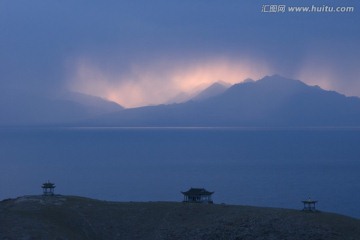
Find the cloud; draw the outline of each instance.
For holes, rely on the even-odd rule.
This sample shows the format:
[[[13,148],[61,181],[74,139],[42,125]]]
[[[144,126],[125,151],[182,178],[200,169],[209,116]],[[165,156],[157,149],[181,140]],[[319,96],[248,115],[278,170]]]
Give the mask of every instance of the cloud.
[[[358,67],[358,59],[360,55],[360,49],[355,47],[351,44],[345,44],[331,39],[329,40],[325,40],[309,48],[307,52],[299,63],[298,71],[294,75],[295,78],[300,79],[309,84],[318,85],[327,90],[335,90],[347,95],[356,96],[360,96],[360,70]]]
[[[265,63],[258,61],[248,59],[240,60],[236,59],[216,58],[211,59],[197,60],[191,60],[184,62],[174,60],[170,61],[165,59],[145,64],[132,64],[128,70],[119,72],[102,69],[92,63],[91,61],[83,59],[78,60],[73,71],[68,84],[70,90],[101,97],[107,99],[117,102],[126,107],[133,107],[164,103],[180,94],[185,93],[190,94],[211,84],[218,81],[224,81],[230,83],[238,83],[249,77],[258,78],[270,72]]]
[[[358,1],[347,1],[342,4],[356,7],[356,12],[343,14],[267,14],[261,13],[262,2],[250,0],[236,1],[170,1],[166,0],[112,1],[68,1],[19,0],[17,1],[0,1],[0,53],[0,90],[16,92],[22,90],[47,93],[67,88],[112,99],[129,106],[136,106],[148,103],[157,104],[182,91],[221,79],[230,82],[240,81],[247,77],[259,78],[267,74],[277,73],[350,94],[360,96],[359,71],[360,51],[358,45],[360,41],[360,33],[358,29],[359,15],[357,11],[360,7]],[[313,1],[292,0],[286,3],[296,5],[315,4]],[[339,4],[339,1],[326,1],[326,4]],[[316,4],[325,4],[322,0]]]

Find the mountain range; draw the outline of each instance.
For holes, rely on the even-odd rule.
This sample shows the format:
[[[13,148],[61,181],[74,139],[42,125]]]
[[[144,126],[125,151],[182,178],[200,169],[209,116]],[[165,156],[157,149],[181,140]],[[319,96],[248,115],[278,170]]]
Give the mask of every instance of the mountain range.
[[[151,127],[276,127],[351,127],[360,126],[360,97],[348,97],[333,91],[328,91],[316,86],[310,86],[298,80],[289,79],[276,75],[265,77],[257,81],[246,81],[232,86],[217,94],[204,98],[199,101],[196,97],[184,103],[143,107],[123,110],[123,111],[105,115],[81,123],[82,125],[93,126]]]
[[[0,96],[0,125],[4,126],[13,125],[51,125],[74,126],[143,127],[356,127],[360,126],[360,97],[348,97],[339,93],[322,89],[318,86],[310,86],[298,80],[288,79],[278,75],[264,77],[256,81],[250,79],[231,86],[221,82],[217,82],[200,92],[189,100],[182,103],[167,104],[126,109],[116,103],[101,98],[74,92],[68,92],[55,96],[44,96],[25,94],[15,96],[10,93],[5,93]]]

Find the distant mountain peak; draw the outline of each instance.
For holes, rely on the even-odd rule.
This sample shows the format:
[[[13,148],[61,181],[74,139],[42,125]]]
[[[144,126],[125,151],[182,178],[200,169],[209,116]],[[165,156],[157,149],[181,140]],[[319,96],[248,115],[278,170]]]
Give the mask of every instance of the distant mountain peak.
[[[221,85],[226,87],[230,87],[232,84],[229,83],[221,80],[220,80],[218,81],[217,81],[210,85],[210,86],[215,85]]]
[[[256,81],[250,78],[247,78],[243,80],[242,83],[249,83],[254,82]]]
[[[62,93],[58,95],[56,100],[73,102],[81,105],[84,107],[88,108],[88,112],[89,111],[96,115],[99,114],[104,114],[112,112],[120,111],[124,109],[125,108],[115,102],[99,97],[78,92],[67,91]]]
[[[197,95],[193,98],[190,100],[195,101],[202,101],[209,98],[219,95],[225,92],[231,85],[231,84],[221,81],[217,81],[202,91]]]
[[[265,82],[273,84],[282,84],[287,85],[296,83],[304,86],[309,86],[303,82],[302,81],[288,78],[285,77],[277,74],[274,75],[268,76],[263,77],[263,78],[256,81],[257,82]]]

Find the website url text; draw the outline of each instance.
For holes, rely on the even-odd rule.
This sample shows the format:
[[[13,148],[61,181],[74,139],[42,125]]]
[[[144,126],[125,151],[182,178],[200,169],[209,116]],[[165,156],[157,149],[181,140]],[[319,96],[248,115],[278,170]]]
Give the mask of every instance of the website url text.
[[[324,5],[320,6],[314,6],[316,5],[308,6],[296,6],[276,5],[262,5],[261,12],[266,13],[283,13],[287,12],[300,13],[351,13],[355,11],[355,8],[350,6],[339,6],[337,7]]]

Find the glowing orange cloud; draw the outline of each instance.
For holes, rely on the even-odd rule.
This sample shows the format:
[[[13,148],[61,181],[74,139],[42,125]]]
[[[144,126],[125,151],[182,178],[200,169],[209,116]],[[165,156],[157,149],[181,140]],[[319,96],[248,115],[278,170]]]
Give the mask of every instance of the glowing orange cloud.
[[[118,103],[126,107],[134,107],[159,104],[165,103],[180,94],[193,94],[211,84],[220,80],[228,83],[238,83],[249,77],[256,79],[270,73],[264,64],[237,60],[216,59],[197,62],[193,62],[186,64],[171,63],[164,61],[160,61],[146,65],[133,65],[131,69],[126,73],[113,73],[107,72],[97,67],[89,61],[81,60],[76,64],[76,70],[74,76],[72,76],[69,86],[71,90],[87,94],[101,97]]]

